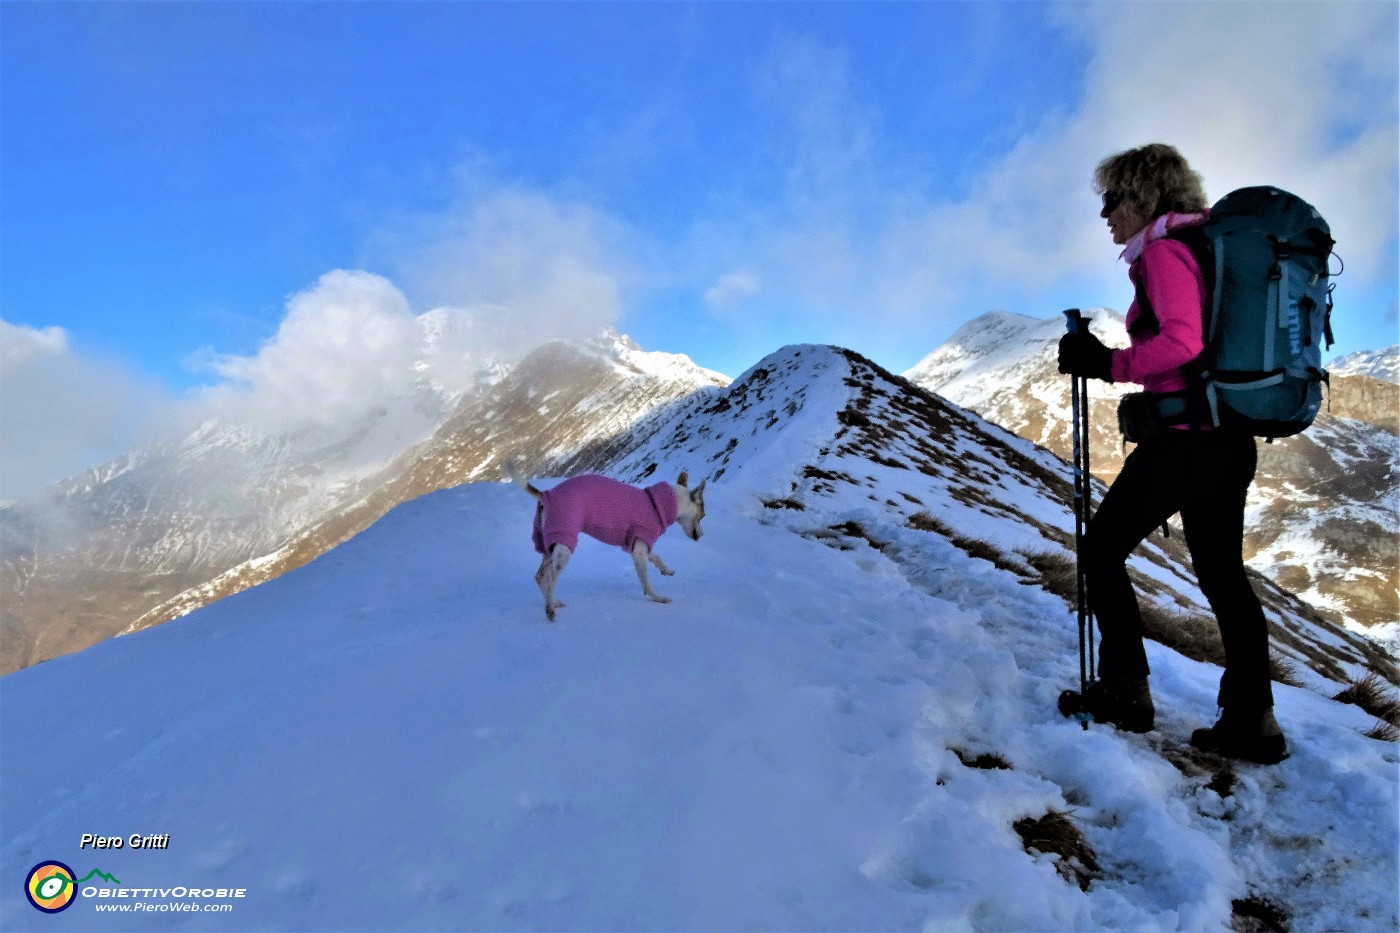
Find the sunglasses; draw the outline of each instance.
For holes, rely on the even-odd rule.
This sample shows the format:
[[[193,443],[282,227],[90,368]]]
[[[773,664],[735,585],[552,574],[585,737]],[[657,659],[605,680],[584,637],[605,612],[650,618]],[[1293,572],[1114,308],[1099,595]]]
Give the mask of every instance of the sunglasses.
[[[1104,191],[1102,198],[1103,207],[1100,215],[1106,217],[1114,211],[1126,198],[1125,192],[1114,190]]]

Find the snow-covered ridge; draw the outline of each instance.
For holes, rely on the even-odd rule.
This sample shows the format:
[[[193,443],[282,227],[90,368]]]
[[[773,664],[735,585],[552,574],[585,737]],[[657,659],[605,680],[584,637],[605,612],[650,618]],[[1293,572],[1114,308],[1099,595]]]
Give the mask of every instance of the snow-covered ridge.
[[[1400,344],[1383,349],[1359,351],[1337,358],[1328,367],[1331,373],[1337,375],[1362,375],[1394,383],[1400,383]]]
[[[583,345],[603,359],[625,371],[663,379],[704,383],[720,386],[728,385],[731,380],[723,374],[698,366],[686,355],[644,350],[629,337],[609,328],[603,334]]]
[[[957,529],[970,546],[997,554],[1004,564],[1021,568],[1029,580],[1042,580],[1046,561],[1072,560],[1072,541],[1067,538],[1068,466],[1055,456],[899,379],[856,355],[828,346],[795,346],[782,349],[754,366],[727,389],[698,393],[644,421],[608,446],[608,460],[566,464],[562,475],[593,468],[638,483],[684,469],[744,494],[768,508],[802,511],[808,498],[857,493],[887,512],[882,521]],[[1279,654],[1338,684],[1384,656],[1375,645],[1322,623],[1287,594],[1258,581],[1271,617],[1290,636]],[[1132,565],[1166,620],[1184,612],[1199,618],[1206,613],[1179,537],[1165,541],[1154,538]],[[882,474],[894,477],[880,499]],[[1338,651],[1349,660],[1334,667]]]
[[[696,544],[672,532],[657,547],[678,575],[655,581],[671,605],[644,600],[624,553],[585,540],[562,579],[559,623],[544,622],[527,534],[535,503],[507,483],[475,483],[413,499],[315,562],[165,625],[1,678],[0,876],[19,877],[44,858],[112,873],[127,889],[226,884],[247,889],[232,914],[198,914],[201,929],[395,930],[474,929],[806,929],[1227,930],[1263,914],[1294,930],[1395,928],[1400,916],[1396,885],[1400,752],[1364,735],[1372,717],[1329,698],[1333,684],[1304,669],[1305,687],[1275,687],[1293,756],[1278,767],[1235,766],[1191,752],[1185,736],[1213,716],[1218,668],[1149,642],[1160,728],[1142,737],[1063,720],[1054,709],[1057,691],[1078,681],[1075,618],[1033,562],[1065,554],[1065,464],[1043,451],[832,347],[789,347],[760,362],[727,389],[695,393],[622,440],[612,473],[639,479],[685,469],[711,478],[704,538]],[[106,851],[99,866],[77,844],[94,819],[170,832],[172,852]],[[1153,584],[1149,601],[1186,609],[1198,599],[1178,558],[1154,541],[1134,568]],[[64,913],[65,930],[182,929],[191,921],[180,914],[98,915],[89,899]],[[7,930],[50,929],[14,884],[0,891],[0,924]],[[1046,822],[1065,828],[1073,845],[1026,842]],[[1345,633],[1335,633],[1328,652],[1353,650]]]
[[[957,396],[959,392],[943,393],[944,387],[970,388],[983,382],[989,374],[1001,374],[1020,368],[1027,359],[1042,354],[1047,346],[1055,345],[1065,332],[1064,318],[1039,319],[1012,312],[989,312],[962,326],[945,343],[902,375],[908,380],[936,392]],[[1090,309],[1082,312],[1090,324],[1090,330],[1111,346],[1126,345],[1122,316],[1110,309]]]

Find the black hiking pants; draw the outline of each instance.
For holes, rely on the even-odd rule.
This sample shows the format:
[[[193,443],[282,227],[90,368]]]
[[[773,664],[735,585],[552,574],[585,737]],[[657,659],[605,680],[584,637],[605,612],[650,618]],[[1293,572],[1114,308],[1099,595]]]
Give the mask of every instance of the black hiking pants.
[[[1144,677],[1149,674],[1140,610],[1125,564],[1130,554],[1150,532],[1179,511],[1186,542],[1202,590],[1219,624],[1226,660],[1218,702],[1221,707],[1241,711],[1273,706],[1266,617],[1245,573],[1242,552],[1245,500],[1257,466],[1255,439],[1248,435],[1218,431],[1168,430],[1165,437],[1143,442],[1132,452],[1091,519],[1084,542],[1088,598],[1101,630],[1099,678]]]

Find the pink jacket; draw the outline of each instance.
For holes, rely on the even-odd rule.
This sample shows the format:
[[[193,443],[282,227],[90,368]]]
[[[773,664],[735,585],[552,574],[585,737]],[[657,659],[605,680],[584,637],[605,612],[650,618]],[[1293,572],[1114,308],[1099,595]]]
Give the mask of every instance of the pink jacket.
[[[1114,381],[1139,383],[1148,392],[1175,392],[1187,387],[1187,379],[1183,367],[1197,358],[1204,349],[1202,309],[1207,298],[1203,276],[1189,248],[1178,241],[1164,238],[1169,231],[1204,223],[1208,215],[1170,213],[1158,218],[1128,243],[1122,256],[1130,262],[1129,276],[1135,287],[1141,286],[1161,327],[1156,335],[1145,333],[1130,337],[1130,347],[1112,352],[1111,373]],[[1135,298],[1125,317],[1130,336],[1141,311]]]
[[[545,555],[554,544],[561,544],[576,552],[580,533],[585,533],[607,544],[623,547],[630,552],[636,540],[644,541],[650,549],[676,519],[678,508],[675,492],[669,483],[659,483],[643,489],[599,475],[584,475],[568,479],[543,493],[535,515],[532,538],[536,551]]]

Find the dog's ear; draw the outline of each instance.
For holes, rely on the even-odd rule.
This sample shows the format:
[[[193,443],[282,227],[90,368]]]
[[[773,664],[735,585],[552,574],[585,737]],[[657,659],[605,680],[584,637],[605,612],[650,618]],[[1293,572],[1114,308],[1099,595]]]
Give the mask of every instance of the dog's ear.
[[[688,472],[683,470],[680,474],[677,481],[677,485],[688,488]]]
[[[692,495],[697,499],[702,498],[706,486],[708,482],[708,476],[706,479],[702,480],[699,486],[693,491]]]

